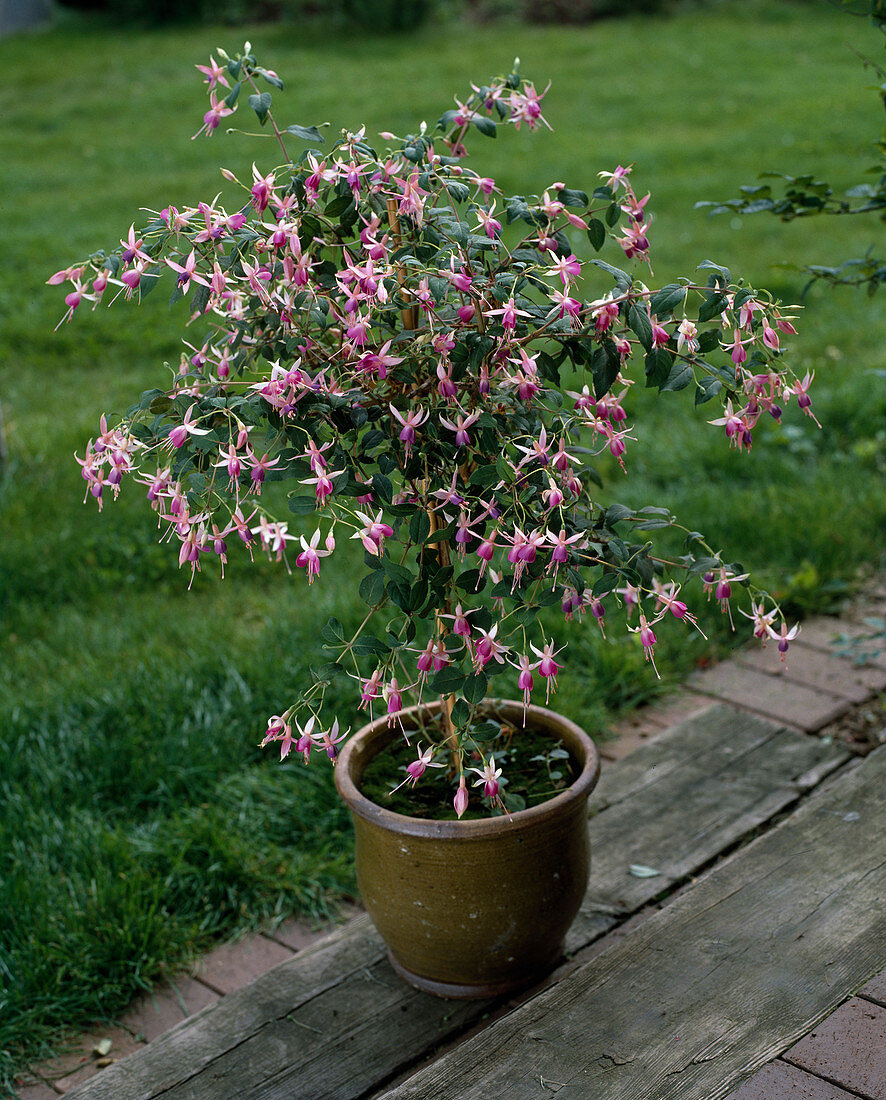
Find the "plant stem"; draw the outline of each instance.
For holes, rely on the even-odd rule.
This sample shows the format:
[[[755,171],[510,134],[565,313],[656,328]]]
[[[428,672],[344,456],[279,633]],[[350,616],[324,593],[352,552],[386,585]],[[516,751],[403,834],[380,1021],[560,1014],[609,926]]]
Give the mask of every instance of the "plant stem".
[[[390,228],[394,236],[395,243],[398,248],[402,245],[402,236],[399,224],[397,202],[396,198],[387,198],[386,204]],[[401,317],[404,328],[408,330],[414,330],[417,326],[417,320],[414,306],[404,308],[401,312]],[[399,262],[396,266],[399,284],[402,290],[406,289],[405,269]]]

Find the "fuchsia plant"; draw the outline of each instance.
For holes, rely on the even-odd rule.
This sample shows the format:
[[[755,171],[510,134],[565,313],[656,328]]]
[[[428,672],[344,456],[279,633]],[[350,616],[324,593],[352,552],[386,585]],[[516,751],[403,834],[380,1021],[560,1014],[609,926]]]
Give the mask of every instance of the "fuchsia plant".
[[[697,576],[727,611],[736,583],[749,590],[755,637],[776,639],[783,657],[796,631],[781,623],[777,606],[692,531],[677,559],[657,553],[646,532],[678,526],[667,508],[599,504],[590,490],[600,480],[584,458],[607,450],[624,468],[639,437],[628,421],[631,386],[639,379],[662,392],[689,390],[697,405],[716,399],[725,413],[708,421],[723,428],[729,444],[746,451],[764,413],[778,420],[792,395],[810,416],[809,379],[797,380],[782,361],[782,337],[795,332],[791,319],[769,295],[733,281],[728,270],[706,261],[704,283],[689,277],[651,290],[649,194],[639,199],[628,167],[602,172],[591,194],[554,181],[537,195],[503,197],[493,180],[468,165],[465,144],[470,133],[544,124],[541,94],[515,71],[473,91],[435,125],[374,149],[363,130],[343,133],[329,153],[316,127],[279,127],[257,79],[282,89],[279,76],[258,66],[248,42],[241,54],[202,66],[211,101],[199,132],[209,135],[236,110],[244,83],[254,88],[248,103],[276,137],[284,162],[268,171],[253,165],[246,179],[222,172],[236,190],[230,211],[218,200],[156,212],[113,253],[100,252],[48,280],[70,285],[64,318],[110,294],[141,297],[168,270],[203,334],[187,346],[169,386],[147,392],[118,426],[102,428],[78,462],[98,508],[129,476],[140,482],[191,576],[208,560],[261,550],[288,569],[305,570],[308,585],[321,576],[342,532],[363,544],[365,568],[355,591],[369,609],[353,635],[331,618],[321,635],[331,659],[286,709],[269,720],[264,741],[309,758],[318,749],[334,761],[344,733],[323,715],[329,677],[342,669],[357,681],[362,708],[381,707],[395,725],[407,697],[442,696],[442,721],[402,781],[414,785],[446,757],[458,816],[469,805],[468,776],[477,775],[489,803],[498,804],[500,771],[491,755],[471,769],[472,723],[493,677],[513,678],[526,703],[543,687],[548,700],[567,655],[537,622],[541,608],[558,605],[567,620],[588,611],[599,626],[620,607],[652,662],[658,622],[669,615],[698,628],[680,590]],[[319,520],[311,536],[295,536],[262,494],[267,481],[290,480],[289,511]],[[568,231],[585,232],[595,251],[609,245],[640,272],[574,255]],[[586,294],[592,276],[605,278],[608,289]],[[291,138],[308,141],[310,150],[291,155]],[[561,391],[560,372],[579,378]]]

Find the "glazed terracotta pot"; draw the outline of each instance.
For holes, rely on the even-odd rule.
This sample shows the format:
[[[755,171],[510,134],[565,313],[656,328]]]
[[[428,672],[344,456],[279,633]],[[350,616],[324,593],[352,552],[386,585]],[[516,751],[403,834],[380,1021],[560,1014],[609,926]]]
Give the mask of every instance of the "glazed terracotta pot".
[[[359,789],[367,764],[401,732],[382,717],[351,736],[336,766],[336,786],[352,812],[355,827],[357,881],[364,905],[387,946],[391,962],[401,976],[420,989],[446,997],[486,997],[512,991],[535,982],[561,958],[564,938],[584,898],[589,870],[587,799],[599,775],[599,761],[593,742],[577,725],[547,709],[529,706],[526,725],[562,742],[573,758],[579,773],[572,785],[548,801],[510,815],[467,821],[436,821],[409,817],[388,811],[364,797]],[[523,703],[496,700],[486,705],[519,729],[523,727]],[[416,724],[417,707],[401,712],[406,728]]]

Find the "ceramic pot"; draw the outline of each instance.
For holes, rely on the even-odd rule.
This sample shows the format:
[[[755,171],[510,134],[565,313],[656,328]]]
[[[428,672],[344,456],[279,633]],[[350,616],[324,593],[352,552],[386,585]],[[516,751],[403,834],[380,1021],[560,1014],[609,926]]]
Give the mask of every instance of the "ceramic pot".
[[[417,988],[446,997],[489,997],[533,984],[561,958],[565,934],[585,897],[589,868],[587,799],[599,775],[599,761],[593,742],[577,725],[549,710],[531,705],[526,712],[526,725],[564,743],[579,773],[572,785],[548,801],[510,815],[467,821],[433,821],[390,812],[365,798],[358,790],[367,764],[401,732],[380,718],[351,736],[336,766],[336,787],[353,814],[356,840],[356,870],[361,899],[388,948],[389,957],[398,974]],[[523,727],[523,703],[494,700],[486,705],[519,729]],[[417,706],[401,713],[406,728],[416,724]],[[438,703],[423,708],[426,713],[440,707]]]

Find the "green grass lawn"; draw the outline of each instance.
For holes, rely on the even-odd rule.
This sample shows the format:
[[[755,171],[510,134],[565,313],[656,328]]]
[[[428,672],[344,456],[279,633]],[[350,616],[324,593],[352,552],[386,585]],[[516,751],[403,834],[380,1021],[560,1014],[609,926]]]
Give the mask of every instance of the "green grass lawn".
[[[879,130],[879,107],[854,50],[876,55],[881,41],[866,25],[824,5],[727,0],[666,17],[613,21],[591,27],[445,26],[398,38],[336,37],[292,26],[110,33],[75,22],[46,34],[0,41],[3,253],[0,275],[0,392],[11,454],[0,491],[0,1070],[0,1092],[23,1061],[49,1049],[62,1027],[113,1014],[168,967],[215,938],[290,912],[319,913],[354,888],[348,857],[350,831],[326,770],[279,765],[257,748],[267,715],[279,711],[315,656],[315,638],[330,613],[347,623],[358,613],[335,581],[348,575],[347,553],[305,600],[304,577],[234,559],[223,585],[208,569],[188,591],[173,548],[156,545],[156,522],[132,486],[98,516],[72,461],[105,412],[121,412],[142,389],[164,383],[163,361],[176,363],[185,313],[168,310],[160,291],[138,311],[121,305],[54,330],[64,295],[43,284],[52,272],[124,235],[141,206],[188,205],[225,188],[216,168],[276,163],[273,147],[238,135],[191,142],[205,108],[195,64],[219,44],[235,49],[246,36],[288,83],[280,115],[288,122],[405,131],[435,119],[470,82],[507,68],[515,55],[540,86],[553,79],[545,110],[555,132],[509,133],[475,147],[476,164],[508,191],[540,190],[554,179],[589,190],[597,171],[633,161],[639,194],[651,189],[656,279],[664,283],[710,258],[796,302],[806,279],[782,264],[827,263],[860,254],[881,236],[876,220],[822,219],[782,226],[771,218],[709,218],[694,201],[729,197],[766,167],[797,173],[810,165],[841,189],[861,180]],[[792,352],[798,373],[816,370],[815,407],[822,431],[792,408],[783,426],[759,430],[750,456],[730,453],[705,406],[678,424],[674,400],[633,393],[632,410],[648,444],[629,452],[629,477],[606,467],[602,501],[668,505],[799,613],[827,607],[866,567],[882,565],[886,511],[886,384],[881,377],[884,299],[813,289]],[[662,630],[659,685],[632,637],[603,644],[593,626],[557,632],[571,642],[557,707],[600,736],[613,716],[677,681],[709,647],[678,629]],[[707,608],[702,616],[714,651],[727,645],[720,615]],[[341,701],[344,725],[358,721],[350,698]],[[586,282],[587,297],[609,289]]]

